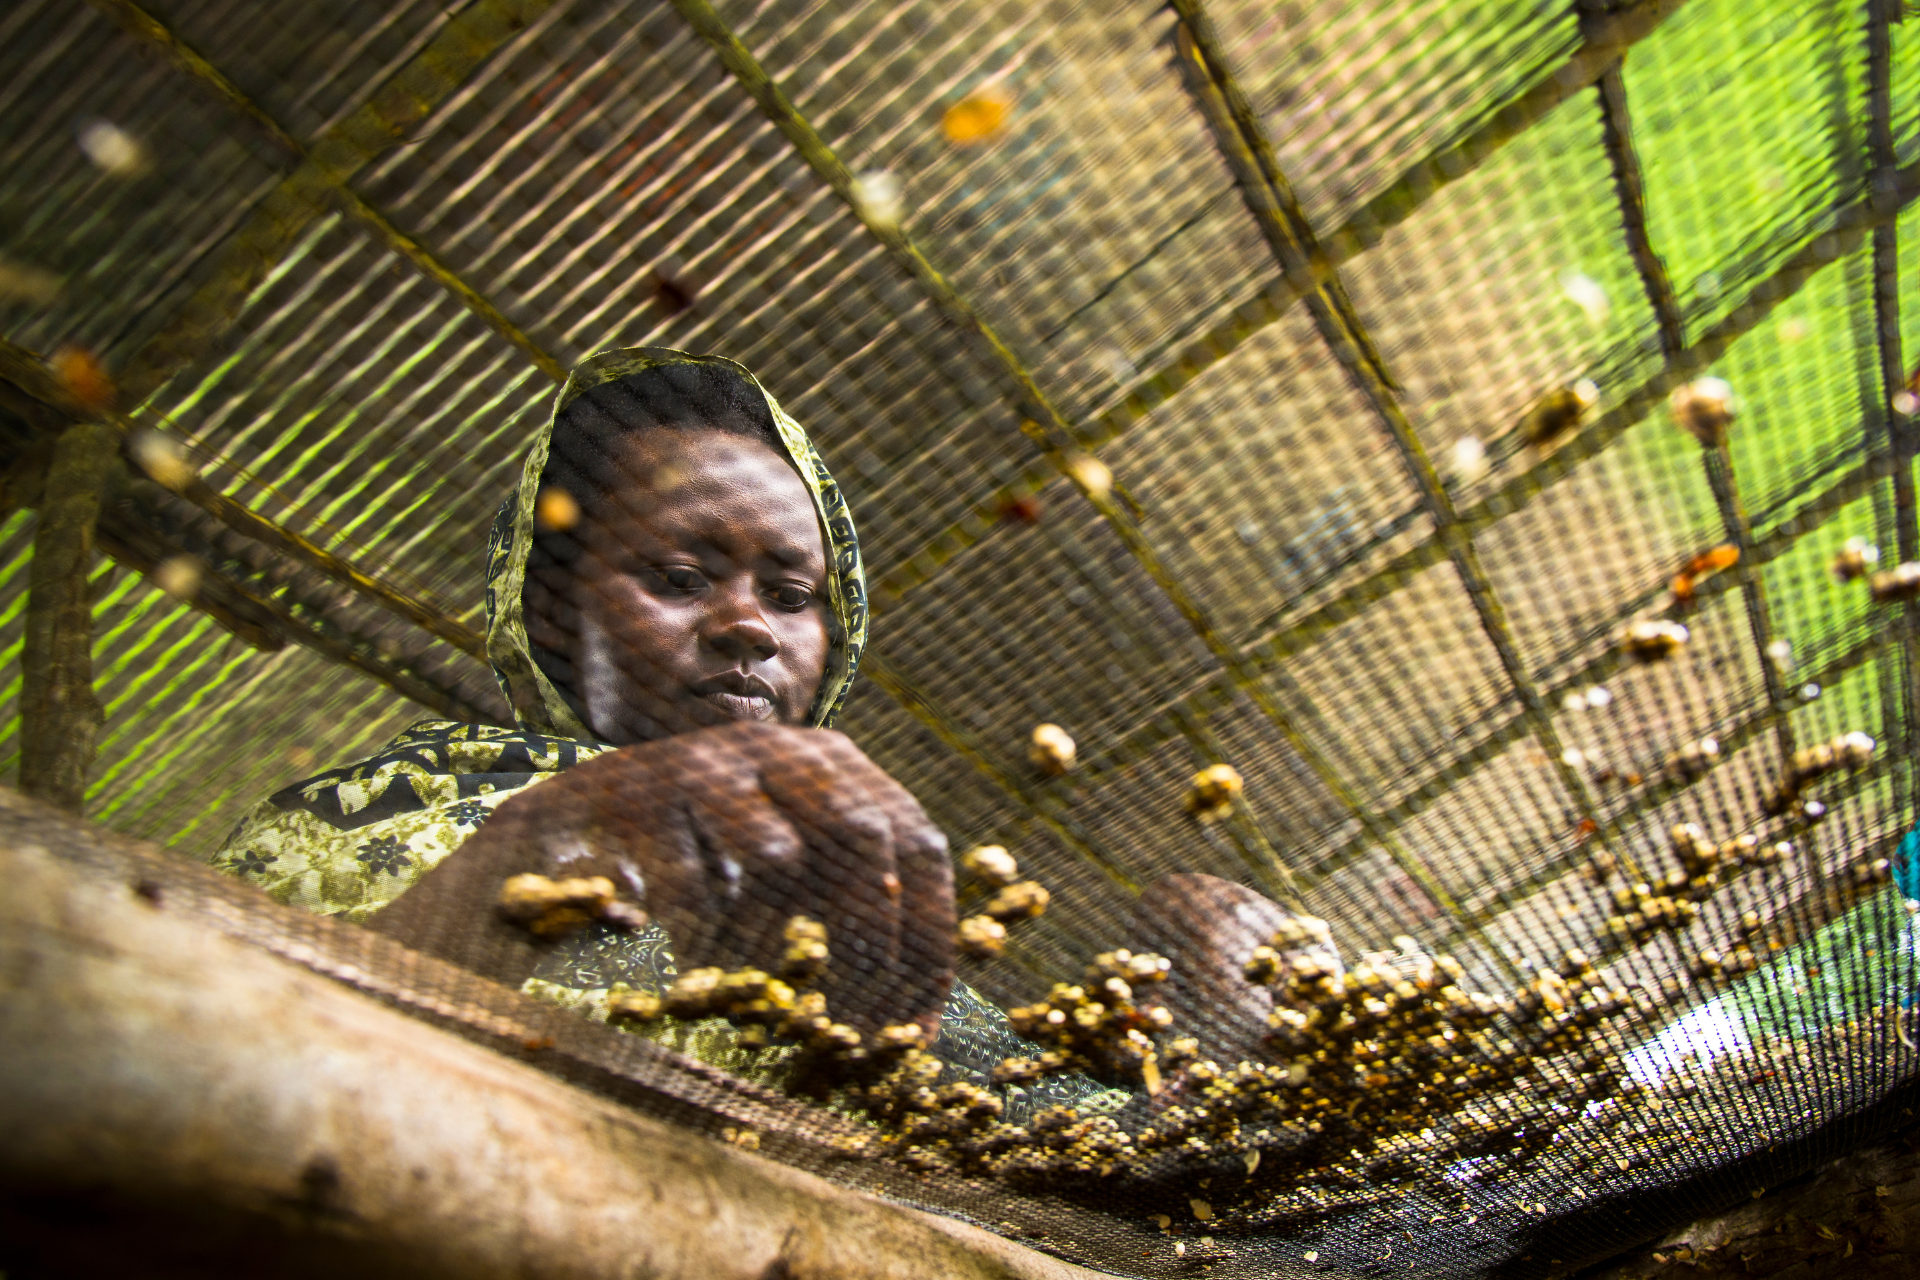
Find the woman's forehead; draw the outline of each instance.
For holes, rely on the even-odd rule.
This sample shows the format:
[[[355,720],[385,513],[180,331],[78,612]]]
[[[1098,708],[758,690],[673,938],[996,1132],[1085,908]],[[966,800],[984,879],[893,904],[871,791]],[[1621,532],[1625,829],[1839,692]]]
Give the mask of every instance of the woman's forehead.
[[[790,566],[825,566],[825,552],[817,514],[810,491],[789,461],[762,441],[729,432],[666,430],[629,435],[619,443],[612,468],[614,485],[603,508],[616,523],[638,522],[648,534],[673,540],[694,539],[731,554],[761,555]]]

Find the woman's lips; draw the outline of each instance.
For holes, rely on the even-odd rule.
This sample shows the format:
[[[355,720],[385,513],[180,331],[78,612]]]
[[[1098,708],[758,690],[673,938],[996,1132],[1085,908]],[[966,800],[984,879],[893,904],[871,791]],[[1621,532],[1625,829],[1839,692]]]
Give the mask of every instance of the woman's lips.
[[[772,687],[763,679],[750,673],[736,671],[717,675],[700,681],[692,686],[691,692],[717,710],[728,719],[738,721],[767,721],[776,716],[776,701]]]
[[[718,709],[730,719],[744,721],[762,721],[770,719],[774,713],[774,704],[772,698],[755,694],[742,694],[718,690],[701,692],[698,696]]]

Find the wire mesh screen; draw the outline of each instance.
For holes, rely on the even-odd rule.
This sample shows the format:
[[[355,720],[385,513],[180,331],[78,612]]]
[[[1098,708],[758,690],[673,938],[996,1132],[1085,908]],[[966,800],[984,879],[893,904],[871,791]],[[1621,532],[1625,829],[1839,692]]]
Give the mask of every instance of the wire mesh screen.
[[[0,17],[0,323],[6,328],[5,753],[16,764],[50,748],[15,728],[36,676],[27,590],[65,421],[94,416],[121,432],[97,518],[92,677],[105,712],[84,800],[89,817],[219,866],[287,904],[359,923],[433,960],[375,950],[435,1016],[527,995],[571,1009],[561,1050],[677,1099],[673,1116],[854,1185],[959,1216],[1118,1275],[1564,1272],[1847,1147],[1911,1075],[1914,641],[1920,541],[1913,494],[1915,195],[1920,193],[1920,60],[1901,4],[1555,3],[784,4],[519,0],[394,5],[22,0]]]

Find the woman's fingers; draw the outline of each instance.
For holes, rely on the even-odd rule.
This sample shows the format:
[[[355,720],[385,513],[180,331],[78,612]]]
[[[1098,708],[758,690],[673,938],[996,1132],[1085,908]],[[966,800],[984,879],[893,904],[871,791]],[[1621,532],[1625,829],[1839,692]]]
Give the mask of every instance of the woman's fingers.
[[[637,902],[675,938],[695,931],[708,914],[708,882],[696,827],[684,790],[650,753],[622,750],[586,762],[556,781],[569,785],[557,791],[543,827],[542,839],[555,850],[565,841],[577,841],[592,853],[591,870],[563,872],[608,876],[621,897]],[[552,874],[564,874],[557,864]]]
[[[696,920],[662,919],[682,956],[681,968],[699,965],[750,966],[778,973],[784,946],[784,931],[792,915],[801,914],[809,855],[802,835],[766,794],[753,761],[735,753],[700,772],[697,784],[683,789],[683,799],[698,849],[701,888],[687,899]]]
[[[384,933],[512,984],[531,972],[544,944],[502,919],[496,907],[501,886],[510,875],[608,876],[622,897],[639,903],[668,931],[683,969],[703,965],[781,970],[791,919],[806,915],[827,927],[830,964],[821,984],[834,1017],[867,1029],[911,1019],[933,1030],[952,981],[952,876],[943,836],[906,791],[838,733],[736,724],[600,755],[501,804],[477,833],[374,920]]]
[[[901,949],[906,891],[897,853],[897,786],[840,733],[785,731],[754,739],[763,786],[806,843],[805,913],[826,926],[831,957],[822,987],[834,1016],[866,1029],[899,1020],[909,981]]]
[[[900,884],[898,907],[899,931],[891,1021],[919,1021],[932,1036],[953,980],[955,919],[952,870],[946,838],[908,791],[862,755],[850,741],[839,739],[863,767],[875,805],[885,812],[893,840],[895,870]]]
[[[831,960],[822,986],[834,1015],[861,1027],[882,1025],[899,999],[902,884],[896,863],[895,833],[885,791],[875,784],[885,776],[839,734],[791,731],[758,739],[755,744],[764,789],[807,846],[805,880],[796,899],[796,913],[811,915],[827,927]]]
[[[908,796],[911,812],[899,812],[894,820],[896,860],[903,885],[901,908],[899,1014],[892,1020],[920,1022],[931,1036],[937,1033],[939,1016],[954,980],[954,943],[955,917],[952,870],[946,838]]]

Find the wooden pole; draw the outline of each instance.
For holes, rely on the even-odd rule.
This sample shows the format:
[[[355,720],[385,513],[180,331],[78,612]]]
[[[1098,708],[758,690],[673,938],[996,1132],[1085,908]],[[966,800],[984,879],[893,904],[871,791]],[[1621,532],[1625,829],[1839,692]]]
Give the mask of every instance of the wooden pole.
[[[25,792],[77,814],[82,811],[87,773],[92,762],[103,711],[92,689],[92,606],[88,583],[94,560],[96,526],[105,486],[116,458],[119,434],[103,422],[88,420],[71,425],[56,441],[47,473],[34,544],[22,660],[20,784]]]
[[[185,466],[182,475],[167,477],[165,486],[238,533],[308,565],[391,612],[424,629],[480,661],[486,661],[485,638],[462,623],[361,570],[356,564],[323,548],[301,534],[252,511],[212,487]],[[11,384],[17,396],[42,410],[105,423],[123,438],[136,430],[129,418],[100,406],[81,403],[60,385],[41,357],[0,337],[0,382]]]

